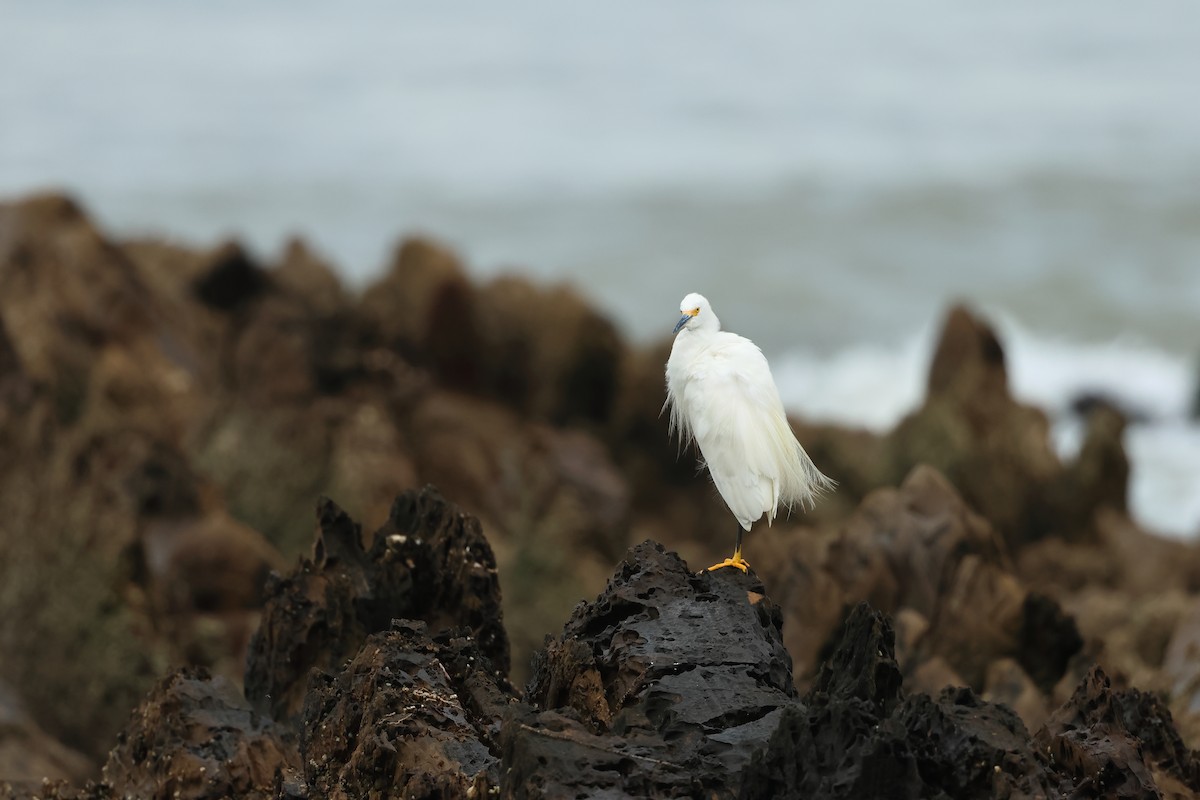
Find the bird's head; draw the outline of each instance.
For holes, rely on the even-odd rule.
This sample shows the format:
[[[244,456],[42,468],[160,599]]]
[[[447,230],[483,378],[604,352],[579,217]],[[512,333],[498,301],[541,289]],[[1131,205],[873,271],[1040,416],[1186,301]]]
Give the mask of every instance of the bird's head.
[[[685,328],[692,330],[719,330],[719,322],[713,313],[710,305],[705,297],[697,293],[690,293],[682,299],[680,306],[681,317],[674,328],[674,333],[678,333]]]

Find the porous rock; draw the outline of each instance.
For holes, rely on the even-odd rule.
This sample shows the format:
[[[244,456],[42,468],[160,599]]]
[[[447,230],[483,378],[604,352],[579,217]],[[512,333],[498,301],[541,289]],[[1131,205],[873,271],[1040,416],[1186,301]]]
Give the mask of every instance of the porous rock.
[[[801,703],[789,706],[770,741],[744,774],[740,796],[748,798],[800,797],[869,800],[873,798],[935,798],[1052,797],[1046,761],[1034,751],[1021,720],[1009,709],[985,702],[968,689],[946,689],[935,698],[925,694],[902,696],[900,671],[894,659],[894,634],[887,618],[861,603],[850,614],[816,683]]]
[[[386,630],[394,618],[426,620],[436,627],[465,627],[501,674],[507,674],[509,658],[508,641],[502,622],[499,587],[493,553],[474,519],[458,511],[430,487],[398,496],[386,523],[374,535],[370,549],[364,548],[359,526],[328,499],[317,508],[319,530],[312,557],[304,559],[290,576],[271,580],[260,629],[252,641],[246,676],[246,696],[281,719],[294,718],[301,710],[309,671],[315,667],[328,670],[356,653],[370,634]]]
[[[425,624],[397,621],[389,631],[371,635],[349,665],[337,675],[316,675],[306,697],[302,743],[306,782],[312,795],[331,798],[450,798],[466,796],[469,791],[499,784],[499,720],[516,695],[468,636],[443,635],[435,642],[428,637]]]
[[[1035,737],[1038,747],[1052,758],[1062,779],[1061,789],[1072,797],[1125,799],[1158,797],[1181,798],[1195,797],[1200,791],[1200,756],[1185,747],[1174,726],[1170,712],[1155,696],[1135,690],[1116,690],[1102,669],[1094,667],[1087,675],[1067,704],[1055,712]]]
[[[633,548],[596,602],[581,604],[563,630],[536,659],[526,698],[537,710],[512,713],[502,732],[505,767],[502,789],[512,797],[609,796],[731,796],[738,775],[774,730],[783,708],[796,702],[788,656],[782,645],[779,613],[756,578],[731,569],[693,574],[679,558],[651,541]]]
[[[517,623],[509,627],[519,680],[523,679],[530,654],[540,646],[547,631],[558,630],[579,598],[597,592],[628,545],[631,488],[602,445],[592,434],[527,420],[512,411],[474,396],[435,390],[414,404],[407,434],[413,446],[415,470],[451,496],[465,498],[464,507],[477,516],[493,544],[501,571],[506,577],[505,608],[518,610]]]
[[[300,769],[297,751],[269,719],[251,709],[232,684],[199,668],[185,668],[167,676],[135,711],[104,766],[102,784],[114,797],[135,797],[150,800],[202,800],[233,797],[254,799],[275,797],[277,786]]]

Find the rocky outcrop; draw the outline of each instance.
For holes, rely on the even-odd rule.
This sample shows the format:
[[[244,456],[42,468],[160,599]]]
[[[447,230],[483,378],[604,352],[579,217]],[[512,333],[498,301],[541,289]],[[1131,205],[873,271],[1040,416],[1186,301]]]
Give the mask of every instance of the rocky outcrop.
[[[766,598],[761,582],[735,571],[691,573],[677,556],[648,541],[631,550],[597,601],[579,606],[563,631],[536,660],[526,699],[537,711],[516,715],[504,729],[505,792],[518,797],[596,796],[611,792],[654,797],[728,796],[756,749],[766,742],[786,706],[795,702],[789,659],[782,645],[779,610]]]
[[[1174,727],[1170,713],[1156,697],[1135,690],[1115,691],[1109,679],[1100,668],[1092,668],[1066,705],[1055,712],[1035,738],[1038,748],[1050,757],[1060,777],[1060,790],[1075,797],[1104,798],[1193,797],[1200,793],[1200,754],[1185,747]]]
[[[306,558],[291,576],[274,579],[268,586],[262,624],[251,645],[245,680],[247,697],[280,720],[292,720],[302,712],[310,669],[331,669],[358,652],[369,635],[388,629],[392,619],[426,620],[439,626],[468,629],[501,677],[507,674],[509,663],[508,639],[502,623],[498,577],[491,549],[476,521],[446,503],[434,489],[427,489],[397,497],[387,523],[373,535],[370,548],[364,548],[360,527],[332,502],[325,499],[318,508],[318,533],[311,558]]]
[[[80,412],[96,348],[111,343],[130,345],[149,322],[141,300],[147,293],[133,265],[120,248],[104,238],[75,203],[61,196],[45,195],[0,208],[0,312],[13,338],[16,352],[31,378],[54,386],[60,414],[69,417]]]
[[[336,675],[326,673],[314,679],[306,695],[301,749],[309,795],[324,797],[466,797],[500,784],[500,726],[510,706],[517,702],[514,692],[467,631],[445,631],[436,641],[429,638],[425,624],[396,621],[390,630],[370,636],[353,660]]]
[[[155,688],[135,712],[104,766],[102,786],[118,797],[206,799],[231,797],[248,798],[274,798],[277,787],[300,767],[295,751],[271,720],[251,710],[234,686],[201,670],[184,669],[169,676]]]
[[[898,425],[889,437],[889,454],[898,478],[920,462],[936,466],[961,492],[968,503],[986,517],[1009,542],[1015,545],[1044,537],[1051,522],[1046,489],[1063,471],[1049,439],[1049,422],[1043,412],[1015,401],[1009,393],[1004,351],[992,328],[960,306],[947,314],[930,369],[924,405]]]
[[[1035,750],[1022,721],[1008,708],[984,702],[968,688],[948,688],[933,697],[926,694],[904,695],[901,690],[901,674],[894,658],[894,634],[887,619],[861,604],[850,614],[818,679],[801,704],[789,709],[766,749],[756,758],[744,781],[741,796],[751,798],[792,797],[821,798],[914,798],[1058,797],[1056,781],[1045,758]]]
[[[323,505],[314,556],[277,584],[249,667],[251,692],[281,720],[253,709],[228,682],[195,668],[175,672],[155,688],[132,716],[106,761],[101,782],[76,790],[65,784],[0,787],[0,797],[189,797],[378,798],[498,796],[520,798],[577,796],[885,798],[1184,797],[1200,789],[1200,757],[1184,746],[1165,707],[1150,694],[1116,690],[1097,667],[1033,736],[1016,712],[961,685],[930,693],[913,689],[896,657],[893,625],[887,616],[860,602],[825,642],[815,678],[804,696],[797,692],[783,635],[783,616],[756,575],[731,569],[695,573],[676,555],[649,541],[630,550],[598,598],[578,606],[559,635],[546,640],[523,696],[514,690],[491,655],[506,656],[490,554],[474,523],[428,490],[397,499],[391,518],[365,550],[356,524],[328,502]],[[1016,653],[1007,662],[1041,680],[1021,646],[1042,647],[1062,636],[1063,616],[1036,595],[1027,595]]]
[[[498,398],[507,406],[537,419],[558,423],[576,421],[600,424],[610,420],[619,389],[618,380],[625,348],[612,323],[594,311],[578,294],[564,287],[545,290],[517,277],[503,277],[483,286],[473,286],[455,255],[430,240],[413,239],[400,246],[385,277],[366,291],[361,308],[390,345],[416,363],[429,368],[445,386]]]
[[[1029,588],[1016,576],[1005,542],[986,520],[971,510],[946,479],[930,466],[916,467],[898,489],[882,489],[870,494],[844,524],[824,536],[803,529],[770,533],[755,545],[764,555],[763,580],[775,589],[787,619],[804,622],[785,628],[785,640],[803,683],[815,677],[829,639],[843,620],[846,610],[862,599],[897,618],[902,627],[899,648],[899,668],[916,686],[933,692],[950,682],[993,693],[1015,701],[1025,693],[1022,703],[1035,719],[1047,712],[1056,683],[1065,676],[1069,661],[1084,645],[1073,620],[1053,600]],[[989,672],[1003,662],[1000,672]]]
[[[1014,400],[1009,390],[1005,354],[999,338],[988,323],[962,306],[951,309],[945,320],[929,372],[924,403],[888,434],[886,448],[892,471],[884,482],[893,483],[918,463],[934,465],[952,482],[971,506],[988,519],[1014,549],[1050,536],[1072,539],[1094,539],[1096,512],[1105,509],[1125,510],[1129,467],[1121,441],[1125,420],[1118,409],[1104,404],[1089,410],[1086,441],[1076,461],[1063,465],[1053,450],[1045,412]]]

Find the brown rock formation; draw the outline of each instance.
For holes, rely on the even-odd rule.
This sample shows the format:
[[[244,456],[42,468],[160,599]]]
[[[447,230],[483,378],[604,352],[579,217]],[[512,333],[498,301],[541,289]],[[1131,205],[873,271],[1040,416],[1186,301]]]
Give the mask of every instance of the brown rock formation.
[[[1018,403],[1009,395],[1004,351],[992,329],[960,306],[948,313],[930,369],[924,405],[898,425],[889,438],[889,449],[896,479],[918,462],[936,466],[962,493],[966,501],[988,519],[1009,542],[1016,546],[1045,536],[1049,527],[1047,488],[1060,474],[1062,468],[1050,445],[1048,421],[1042,411]]]
[[[339,674],[318,676],[310,686],[306,698],[301,748],[310,795],[333,798],[378,797],[466,797],[472,788],[481,789],[500,783],[499,724],[509,705],[517,701],[513,692],[471,637],[447,635],[434,642],[427,637],[425,625],[396,621],[391,630],[369,636],[360,652]]]
[[[116,797],[205,799],[210,798],[272,798],[284,778],[300,768],[295,752],[271,721],[253,712],[232,685],[220,678],[214,678],[202,670],[184,670],[172,674],[162,681],[137,709],[104,766],[102,787]]]
[[[785,640],[802,676],[812,673],[820,662],[822,647],[853,603],[862,599],[891,614],[903,614],[906,634],[901,667],[906,675],[921,681],[954,679],[983,692],[990,665],[1000,659],[1013,659],[1040,690],[1043,708],[1072,655],[1083,645],[1072,620],[1051,600],[1028,589],[1015,574],[1004,542],[986,520],[973,512],[944,477],[930,467],[917,467],[897,490],[887,488],[870,494],[855,513],[832,535],[818,537],[801,528],[769,534],[764,571],[766,583],[777,588],[786,619],[804,622],[786,629]]]

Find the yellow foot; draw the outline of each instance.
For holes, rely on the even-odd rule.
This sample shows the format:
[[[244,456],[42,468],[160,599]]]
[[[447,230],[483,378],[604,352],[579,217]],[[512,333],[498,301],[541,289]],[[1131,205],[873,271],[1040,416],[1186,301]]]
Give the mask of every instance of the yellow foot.
[[[740,554],[735,554],[734,556],[723,561],[708,568],[708,571],[712,571],[726,567],[733,567],[740,570],[745,573],[749,567],[749,563],[740,556]]]

